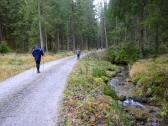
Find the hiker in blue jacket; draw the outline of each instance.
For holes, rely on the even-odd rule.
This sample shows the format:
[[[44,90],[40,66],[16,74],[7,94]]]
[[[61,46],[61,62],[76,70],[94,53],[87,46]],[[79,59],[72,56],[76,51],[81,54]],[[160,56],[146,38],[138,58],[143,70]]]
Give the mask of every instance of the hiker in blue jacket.
[[[34,50],[33,48],[32,54],[35,59],[37,71],[37,73],[40,73],[40,68],[41,56],[44,56],[44,52],[43,51],[38,44],[35,48]]]
[[[79,59],[81,54],[81,52],[79,48],[76,50],[77,58],[78,59]]]

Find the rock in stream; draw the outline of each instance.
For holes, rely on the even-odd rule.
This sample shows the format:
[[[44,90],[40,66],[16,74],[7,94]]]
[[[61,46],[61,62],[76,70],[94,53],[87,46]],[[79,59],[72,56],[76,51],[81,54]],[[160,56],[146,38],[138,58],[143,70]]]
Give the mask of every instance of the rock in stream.
[[[124,110],[134,117],[136,121],[136,126],[165,126],[167,125],[162,125],[163,120],[162,119],[160,115],[161,110],[160,109],[159,107],[151,106],[147,104],[142,103],[139,101],[147,101],[145,100],[138,100],[138,101],[136,100],[141,98],[137,98],[134,94],[135,94],[136,87],[131,81],[129,78],[129,71],[127,66],[123,66],[125,67],[121,67],[121,71],[117,76],[113,77],[111,81],[110,80],[109,85],[113,87],[115,90],[117,94],[121,99]]]

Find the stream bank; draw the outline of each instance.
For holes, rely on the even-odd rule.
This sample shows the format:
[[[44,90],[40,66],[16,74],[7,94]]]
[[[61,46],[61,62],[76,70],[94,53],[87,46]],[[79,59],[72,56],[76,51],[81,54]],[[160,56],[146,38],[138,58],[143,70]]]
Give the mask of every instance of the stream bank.
[[[129,71],[128,66],[121,66],[121,69],[119,73],[114,77],[110,80],[109,85],[115,89],[116,93],[120,100],[120,104],[122,104],[124,111],[125,111],[135,118],[135,125],[138,126],[166,126],[166,124],[164,122],[164,121],[160,115],[161,110],[159,107],[148,104],[148,99],[146,98],[137,97],[135,91],[137,87],[132,83],[131,79],[129,79]]]

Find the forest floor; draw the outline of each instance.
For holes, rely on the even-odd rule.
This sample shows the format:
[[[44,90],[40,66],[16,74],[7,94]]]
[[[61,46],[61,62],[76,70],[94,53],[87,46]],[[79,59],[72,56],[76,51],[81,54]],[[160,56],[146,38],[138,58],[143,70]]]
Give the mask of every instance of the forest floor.
[[[0,72],[0,81],[7,79],[9,77],[13,76],[17,74],[33,67],[35,67],[35,64],[34,59],[31,54],[16,54],[12,53],[10,54],[3,54],[5,55],[0,54],[0,71],[4,71],[2,72]],[[73,52],[61,52],[54,54],[50,53],[45,55],[42,60],[42,64],[43,63],[51,61],[62,58],[63,57],[73,55]]]
[[[66,81],[68,78],[68,76],[73,68],[77,61],[76,57],[75,56],[71,56],[69,57],[63,58],[58,60],[47,63],[44,64],[44,68],[40,74],[36,74],[33,69],[28,70],[4,81],[0,83],[0,125],[3,126],[55,126],[59,108],[61,97],[62,99],[64,89],[66,85]]]
[[[122,66],[111,64],[106,53],[94,53],[89,56],[81,60],[76,66],[71,75],[69,79],[67,88],[65,90],[62,111],[61,109],[58,125],[65,126],[77,126],[81,125],[86,126],[139,126],[166,126],[168,123],[168,82],[168,56],[167,54],[152,58],[147,59],[139,60],[132,65],[131,69],[128,69],[128,66]]]
[[[111,78],[111,77],[116,75],[119,71],[119,67],[116,65],[112,64],[106,59],[106,55],[105,50],[102,54],[102,52],[97,53],[93,53],[79,61],[69,78],[68,85],[66,89],[65,88],[64,96],[63,105],[59,119],[60,119],[57,125],[62,126],[118,126],[129,126],[133,123],[133,119],[127,114],[123,111],[122,110],[122,106],[117,102],[119,101],[115,100],[117,97],[115,91],[110,88],[109,87],[107,83]]]

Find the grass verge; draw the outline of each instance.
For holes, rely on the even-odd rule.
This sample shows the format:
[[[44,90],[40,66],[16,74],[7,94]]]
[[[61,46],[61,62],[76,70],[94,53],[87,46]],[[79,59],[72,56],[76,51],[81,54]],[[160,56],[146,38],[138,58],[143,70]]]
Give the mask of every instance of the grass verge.
[[[152,104],[161,106],[162,110],[161,116],[162,115],[168,122],[168,54],[164,54],[166,55],[162,55],[156,58],[147,59],[145,60],[141,60],[135,63],[132,68],[130,72],[130,75],[134,83],[136,83],[137,87],[136,94],[143,97],[148,98],[149,102]]]
[[[5,55],[0,54],[0,81],[7,79],[7,78],[17,74],[21,72],[30,68],[34,67],[34,59],[31,54],[16,54],[13,53],[9,54],[3,54]],[[46,54],[43,58],[43,62],[46,62],[58,59],[66,56],[74,54],[71,52],[59,52],[61,53],[53,54]]]
[[[130,118],[127,114],[123,112],[121,107],[115,99],[114,101],[112,94],[117,95],[112,91],[114,90],[108,90],[107,87],[107,82],[111,76],[115,75],[118,71],[119,70],[117,66],[112,64],[104,59],[101,53],[95,53],[90,56],[88,56],[81,60],[79,62],[76,66],[69,79],[68,85],[64,93],[63,110],[62,117],[64,118],[63,121],[65,126],[82,126],[80,125],[89,126],[110,126],[130,126],[132,123]]]

